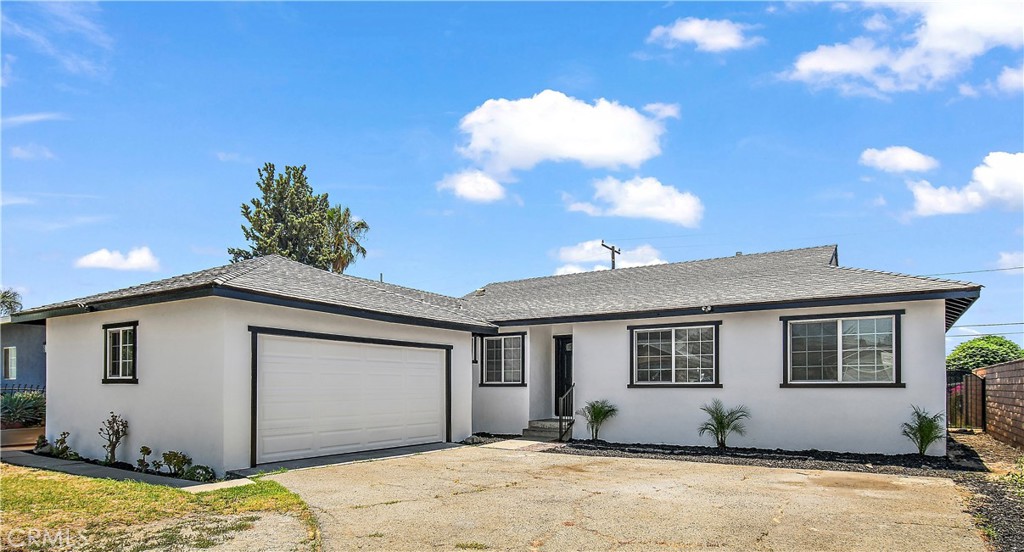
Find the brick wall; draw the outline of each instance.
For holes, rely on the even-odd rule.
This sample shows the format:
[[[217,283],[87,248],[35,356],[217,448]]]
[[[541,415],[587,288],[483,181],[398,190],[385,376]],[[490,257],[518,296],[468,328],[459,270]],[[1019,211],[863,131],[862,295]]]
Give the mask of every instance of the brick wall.
[[[1024,359],[977,369],[973,372],[985,379],[986,409],[987,420],[986,431],[996,439],[1024,450]]]

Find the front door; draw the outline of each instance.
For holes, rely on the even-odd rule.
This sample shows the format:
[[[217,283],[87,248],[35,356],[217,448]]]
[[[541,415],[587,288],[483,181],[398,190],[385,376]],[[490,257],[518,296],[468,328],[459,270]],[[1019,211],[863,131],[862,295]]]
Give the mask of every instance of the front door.
[[[559,400],[562,396],[570,387],[573,383],[573,373],[572,362],[573,358],[572,347],[572,335],[565,336],[555,336],[554,386],[554,398],[555,404],[554,411],[556,416],[563,415],[560,411]],[[570,415],[573,413],[569,412],[565,415]]]

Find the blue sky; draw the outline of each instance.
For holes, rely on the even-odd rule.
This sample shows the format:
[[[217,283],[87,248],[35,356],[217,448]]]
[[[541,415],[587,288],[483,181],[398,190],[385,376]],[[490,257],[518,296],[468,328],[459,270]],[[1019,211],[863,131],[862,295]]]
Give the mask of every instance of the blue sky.
[[[305,164],[312,185],[369,222],[368,255],[348,273],[458,296],[491,281],[593,269],[608,262],[596,239],[621,246],[627,266],[837,243],[843,265],[924,275],[1018,267],[1024,264],[1024,113],[1022,63],[1024,7],[1021,3],[900,5],[748,3],[530,4],[161,3],[59,4],[5,3],[2,9],[2,284],[20,289],[29,307],[227,263],[226,247],[243,245],[239,204],[255,195],[256,169],[264,163]],[[987,286],[961,324],[1024,323],[1024,277],[1019,269],[955,275]],[[954,329],[951,334],[1024,331],[1021,325]]]

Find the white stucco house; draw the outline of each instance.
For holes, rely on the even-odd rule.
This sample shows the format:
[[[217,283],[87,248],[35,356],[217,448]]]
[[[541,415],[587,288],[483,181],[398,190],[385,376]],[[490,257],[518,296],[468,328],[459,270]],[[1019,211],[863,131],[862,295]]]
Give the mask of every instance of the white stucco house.
[[[263,257],[102,294],[23,311],[12,321],[46,325],[49,434],[70,431],[70,445],[85,456],[103,457],[97,427],[112,410],[130,421],[121,459],[131,461],[141,444],[160,451],[180,450],[220,472],[291,459],[463,439],[475,432],[520,433],[533,421],[556,417],[558,398],[570,393],[577,407],[590,400],[608,399],[621,410],[601,431],[607,441],[714,445],[695,430],[705,417],[698,407],[718,397],[728,406],[744,403],[752,413],[746,436],[731,439],[733,446],[892,453],[915,451],[899,431],[914,404],[936,413],[945,408],[944,333],[980,295],[980,285],[839,266],[835,245],[802,249],[488,284],[460,299],[345,275],[332,274],[276,256]],[[571,428],[575,438],[589,437],[584,423]],[[940,441],[929,452],[945,453]]]

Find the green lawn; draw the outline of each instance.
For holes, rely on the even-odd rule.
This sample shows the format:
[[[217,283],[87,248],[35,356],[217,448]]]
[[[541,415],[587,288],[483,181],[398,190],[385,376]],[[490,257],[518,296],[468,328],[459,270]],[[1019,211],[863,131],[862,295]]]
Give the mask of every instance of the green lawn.
[[[170,544],[185,544],[195,547],[207,547],[220,542],[209,535],[225,536],[231,532],[248,528],[255,517],[244,515],[271,512],[292,515],[303,521],[307,527],[309,550],[319,550],[320,541],[315,519],[306,504],[295,494],[273,481],[258,479],[254,484],[195,494],[157,485],[90,478],[0,464],[0,508],[2,512],[4,533],[46,530],[82,532],[97,549],[117,547],[136,551],[163,548]],[[134,529],[146,524],[166,520],[158,533],[124,546],[125,535],[138,534]]]

